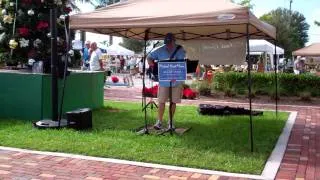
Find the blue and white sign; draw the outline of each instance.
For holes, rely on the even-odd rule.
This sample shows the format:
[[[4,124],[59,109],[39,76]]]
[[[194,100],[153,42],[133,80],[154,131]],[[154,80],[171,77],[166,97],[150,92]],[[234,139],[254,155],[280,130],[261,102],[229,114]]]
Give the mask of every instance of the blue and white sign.
[[[158,63],[158,67],[159,81],[173,81],[171,80],[180,81],[185,81],[186,79],[187,71],[186,62],[163,62],[159,61]]]

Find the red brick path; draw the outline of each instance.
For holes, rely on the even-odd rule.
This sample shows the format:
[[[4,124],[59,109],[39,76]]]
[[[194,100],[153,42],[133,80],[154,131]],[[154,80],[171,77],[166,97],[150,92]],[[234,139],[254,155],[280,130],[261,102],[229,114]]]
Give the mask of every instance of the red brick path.
[[[55,156],[4,150],[0,150],[0,179],[79,179],[97,180],[102,179],[192,179],[208,179],[213,180],[217,179],[221,180],[228,179],[243,179],[241,178],[233,178],[187,172],[169,170],[113,163]],[[292,131],[286,151],[279,170],[276,179],[292,179],[303,180],[320,179],[320,107],[306,107],[280,106],[280,110],[298,111],[298,115]],[[106,90],[105,95],[105,99],[133,101],[141,101],[139,89],[125,88],[111,88]],[[263,108],[274,109],[274,105],[258,105],[254,104],[253,108]],[[183,101],[184,104],[196,104],[203,103],[202,99],[192,101]],[[246,104],[219,102],[221,104],[248,106]]]

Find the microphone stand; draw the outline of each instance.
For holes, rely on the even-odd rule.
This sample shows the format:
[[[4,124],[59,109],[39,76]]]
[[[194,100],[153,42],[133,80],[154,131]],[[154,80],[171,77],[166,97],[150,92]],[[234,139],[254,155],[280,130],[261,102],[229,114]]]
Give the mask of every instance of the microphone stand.
[[[177,134],[177,133],[173,127],[173,115],[172,108],[173,104],[172,97],[172,82],[175,80],[171,79],[170,81],[169,90],[169,128],[164,131],[158,134],[160,135],[164,135],[166,133],[170,133],[170,135],[173,135],[173,133]],[[182,60],[186,62],[186,59]],[[172,60],[167,61],[170,62],[172,62]],[[180,60],[176,60],[174,61],[178,61]]]
[[[147,58],[147,57],[150,53],[155,47],[159,42],[155,43],[152,49],[149,53],[145,52],[147,51],[146,49],[148,37],[148,31],[146,31],[145,34],[145,43],[144,50],[143,67],[142,84],[143,84],[142,93],[142,112],[144,112],[144,123],[145,121],[144,128],[142,130],[138,131],[138,134],[149,134],[147,118],[147,108],[150,106],[151,111],[155,105],[156,108],[158,108],[158,107],[154,101],[149,101],[151,102],[146,103],[146,97],[144,91],[146,86],[145,85],[145,71],[146,73],[145,65]]]

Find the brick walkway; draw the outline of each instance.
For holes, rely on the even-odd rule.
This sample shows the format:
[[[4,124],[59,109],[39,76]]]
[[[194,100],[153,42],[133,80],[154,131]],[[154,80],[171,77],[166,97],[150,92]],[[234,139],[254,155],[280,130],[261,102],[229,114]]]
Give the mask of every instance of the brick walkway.
[[[176,171],[167,169],[147,167],[84,159],[71,157],[66,157],[8,150],[0,150],[0,179],[86,179],[90,180],[107,179],[208,179],[213,180],[217,179],[221,180],[228,179],[242,179],[244,178],[227,177],[223,176],[195,173],[183,171]],[[295,179],[299,180],[320,179],[320,143],[320,111],[320,107],[306,107],[280,106],[280,110],[298,111],[298,115],[291,134],[284,158],[281,163],[276,179]],[[133,101],[141,101],[140,94],[140,90],[132,88],[125,88],[111,88],[106,90],[105,99]],[[253,108],[261,108],[274,109],[274,105],[262,105],[254,104]],[[236,103],[218,102],[222,104],[234,105],[247,107],[247,103]],[[203,100],[196,100],[192,101],[183,101],[184,104],[196,104],[203,103]]]

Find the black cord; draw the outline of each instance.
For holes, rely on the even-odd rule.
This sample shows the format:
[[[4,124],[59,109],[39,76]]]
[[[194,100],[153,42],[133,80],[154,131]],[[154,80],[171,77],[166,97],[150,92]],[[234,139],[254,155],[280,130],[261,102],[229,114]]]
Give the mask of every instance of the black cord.
[[[63,78],[63,83],[61,99],[60,110],[58,123],[58,127],[60,127],[61,123],[62,114],[64,99],[65,90],[66,82],[66,77],[68,65],[69,52],[70,48],[69,43],[69,32],[70,32],[68,27],[69,23],[69,16],[67,16],[66,15],[64,24],[65,30],[66,39],[67,49],[67,54],[65,56],[65,62]]]

